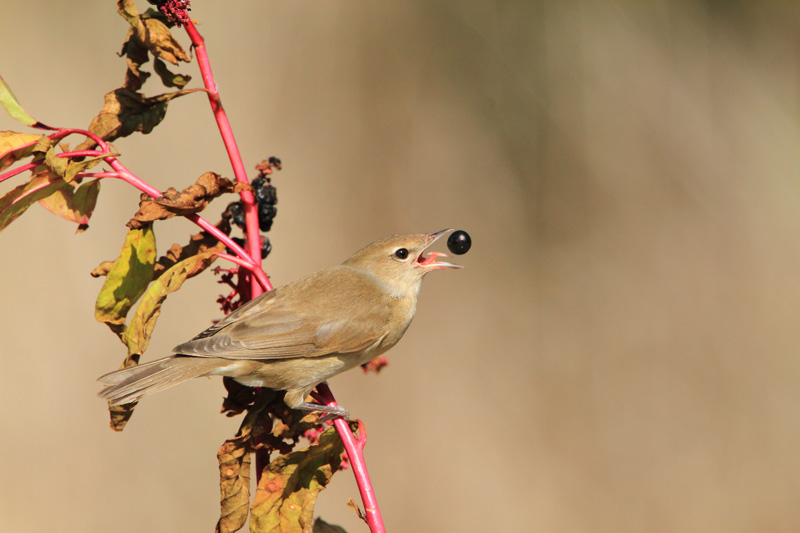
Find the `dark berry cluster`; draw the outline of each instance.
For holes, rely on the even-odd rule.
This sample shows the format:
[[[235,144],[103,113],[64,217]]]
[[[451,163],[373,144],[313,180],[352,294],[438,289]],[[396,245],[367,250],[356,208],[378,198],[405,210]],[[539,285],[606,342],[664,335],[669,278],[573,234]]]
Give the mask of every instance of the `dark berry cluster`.
[[[268,177],[258,177],[251,182],[254,189],[254,193],[258,206],[258,217],[260,230],[265,232],[270,230],[277,212],[276,203],[277,205],[277,192],[274,186],[272,186]]]
[[[270,241],[268,237],[264,235],[260,235],[261,245],[261,257],[262,259],[266,258],[272,249]],[[232,239],[235,243],[244,248],[245,244],[245,239],[237,237],[233,237]],[[233,253],[230,249],[228,253]]]
[[[275,157],[270,157],[269,160],[262,161],[256,168],[260,174],[251,183],[257,206],[259,225],[261,231],[266,232],[270,230],[277,212],[277,190],[271,183],[271,175],[274,170],[281,170],[281,160]],[[241,201],[229,203],[222,216],[241,228],[245,228],[245,220],[244,211]],[[271,252],[271,245],[267,236],[261,235],[261,255],[263,259]],[[244,239],[238,238],[232,238],[239,246],[244,246]]]

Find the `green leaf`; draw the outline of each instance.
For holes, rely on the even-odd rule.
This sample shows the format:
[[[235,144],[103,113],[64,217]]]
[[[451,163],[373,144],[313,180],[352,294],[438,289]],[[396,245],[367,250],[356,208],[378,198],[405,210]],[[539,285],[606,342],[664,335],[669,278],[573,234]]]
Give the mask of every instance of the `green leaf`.
[[[315,501],[319,493],[329,482],[334,472],[340,467],[343,445],[334,428],[331,428],[321,435],[319,443],[306,449],[279,456],[264,469],[253,501],[250,519],[251,531],[269,531],[278,533],[301,532],[311,528]]]
[[[34,147],[42,135],[36,134],[27,134],[10,131],[0,131],[0,171],[12,165],[14,162],[32,155]]]
[[[135,313],[123,335],[123,342],[127,344],[130,354],[143,353],[147,347],[154,328],[161,311],[161,306],[169,294],[178,290],[186,279],[198,274],[208,267],[215,258],[215,253],[209,252],[195,255],[177,263],[165,272],[152,283],[140,302]]]
[[[17,99],[6,82],[0,76],[0,103],[6,110],[12,118],[28,126],[33,126],[39,123],[35,118],[31,116],[22,108]]]
[[[88,227],[88,223],[95,207],[100,188],[100,180],[91,180],[76,188],[70,185],[39,201],[42,206],[52,213],[62,217],[67,221],[74,222],[79,225],[78,231],[83,231]]]
[[[34,203],[46,197],[63,188],[68,186],[64,181],[47,170],[43,170],[34,175],[28,182],[11,190],[0,199],[0,232],[20,216]]]
[[[97,298],[95,312],[95,317],[98,321],[108,324],[114,332],[120,335],[128,312],[132,306],[146,290],[147,286],[152,279],[156,253],[156,246],[155,237],[150,224],[140,229],[129,230],[119,256],[114,262],[106,277],[104,284]]]

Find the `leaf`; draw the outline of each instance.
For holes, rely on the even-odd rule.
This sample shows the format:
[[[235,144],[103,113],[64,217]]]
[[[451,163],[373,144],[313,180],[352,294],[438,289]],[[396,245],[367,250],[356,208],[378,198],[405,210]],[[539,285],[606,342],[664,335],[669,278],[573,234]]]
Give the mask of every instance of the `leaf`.
[[[114,263],[111,261],[103,261],[94,269],[90,273],[91,276],[97,278],[102,276],[106,276],[111,269]]]
[[[189,243],[182,247],[176,243],[172,245],[168,251],[156,261],[154,272],[154,279],[158,278],[161,274],[177,263],[187,258],[200,253],[209,252],[218,253],[225,252],[226,248],[225,244],[212,235],[204,231],[191,235]],[[231,227],[229,221],[223,218],[215,226],[221,231],[227,235],[231,233]]]
[[[157,12],[149,11],[140,16],[132,0],[118,0],[118,13],[131,25],[133,35],[137,42],[149,51],[155,57],[163,59],[175,65],[180,61],[189,62],[190,58],[180,44],[174,37],[167,25],[162,22],[162,16]]]
[[[212,172],[206,172],[197,179],[196,183],[180,192],[173,188],[169,188],[159,199],[142,194],[139,210],[127,224],[131,228],[136,228],[155,220],[164,220],[179,215],[188,215],[202,211],[212,199],[225,193],[237,192],[250,185],[244,184],[235,184],[230,180]]]
[[[48,168],[57,176],[61,178],[65,178],[69,162],[68,158],[59,158],[55,152],[54,147],[51,145],[46,152],[44,161]]]
[[[127,235],[119,256],[114,262],[107,275],[96,302],[95,317],[98,321],[108,324],[114,332],[120,335],[128,312],[132,306],[145,291],[152,278],[156,252],[155,236],[150,225],[140,229],[130,230]]]
[[[329,524],[320,518],[318,517],[314,523],[312,533],[347,533],[345,529],[340,526]]]
[[[17,99],[6,82],[0,76],[0,103],[6,110],[12,118],[28,126],[33,126],[39,123],[35,118],[31,116],[22,108]]]
[[[191,81],[191,75],[176,74],[170,71],[164,62],[157,58],[154,60],[154,69],[161,79],[163,84],[168,87],[176,87],[181,89]]]
[[[334,472],[340,467],[343,445],[334,428],[330,428],[320,438],[319,443],[306,449],[279,456],[264,469],[253,501],[250,519],[251,531],[268,531],[283,533],[307,531],[311,529],[315,501],[318,494],[329,482]]]
[[[135,314],[131,320],[123,335],[123,342],[127,344],[130,354],[143,353],[147,347],[154,328],[161,311],[161,307],[164,301],[169,294],[178,290],[185,280],[198,274],[207,268],[216,258],[214,252],[208,252],[190,257],[178,263],[165,272],[155,281],[149,287],[138,306]]]
[[[27,134],[10,131],[0,131],[0,171],[10,166],[15,162],[21,159],[28,157],[32,154],[37,142],[42,136],[37,134]]]
[[[83,184],[76,190],[74,186],[68,186],[39,201],[42,206],[52,213],[61,217],[68,221],[79,224],[78,232],[83,231],[88,227],[88,222],[95,207],[100,188],[100,180],[92,180]]]
[[[220,473],[221,514],[215,531],[221,533],[235,532],[244,526],[248,516],[250,491],[250,473],[251,461],[249,449],[238,442],[241,438],[227,440],[220,448],[217,455]]]
[[[0,232],[25,212],[34,203],[52,194],[60,189],[68,186],[64,181],[47,170],[42,170],[37,173],[26,183],[11,190],[0,199]]]
[[[190,89],[172,92],[146,98],[143,94],[124,88],[118,88],[104,95],[104,105],[100,112],[91,122],[88,130],[109,142],[136,132],[148,134],[165,118],[168,102],[174,98],[197,91],[197,89]],[[95,145],[94,141],[88,139],[75,148],[78,150],[92,149]]]
[[[159,58],[175,65],[179,65],[179,61],[189,62],[191,59],[167,26],[158,18],[146,18],[142,17],[142,21],[145,27],[144,30],[138,28],[134,30],[136,37],[140,42],[144,46],[149,50],[154,57]]]

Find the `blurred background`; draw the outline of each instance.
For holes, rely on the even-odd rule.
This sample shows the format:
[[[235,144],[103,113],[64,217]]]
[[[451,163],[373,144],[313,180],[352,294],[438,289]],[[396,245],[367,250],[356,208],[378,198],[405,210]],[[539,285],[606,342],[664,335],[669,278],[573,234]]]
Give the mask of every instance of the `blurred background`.
[[[191,3],[248,169],[273,154],[284,161],[275,181],[280,199],[266,270],[276,285],[341,261],[363,245],[387,234],[461,228],[471,232],[474,248],[459,260],[467,269],[432,273],[425,281],[415,321],[380,376],[353,371],[330,382],[338,400],[369,427],[367,459],[389,531],[732,532],[800,530],[800,333],[800,250],[800,117],[800,5],[790,2],[579,2],[424,0],[366,2],[306,1],[195,2]],[[101,282],[88,271],[117,255],[139,195],[126,184],[108,181],[86,234],[35,206],[0,235],[1,455],[0,522],[7,531],[211,531],[218,517],[217,448],[241,423],[218,414],[224,390],[219,379],[193,381],[142,402],[123,434],[111,432],[95,378],[119,366],[125,349],[92,315]],[[5,4],[0,22],[1,73],[28,111],[47,124],[84,128],[124,77],[125,60],[116,56],[128,27],[111,1],[53,2],[33,0]],[[172,101],[165,121],[150,135],[117,140],[124,165],[159,188],[185,187],[208,169],[233,176],[206,101],[202,93]],[[224,290],[208,272],[168,298],[145,361],[162,356],[220,316],[215,298]],[[342,472],[318,499],[317,514],[351,532],[367,530],[344,503],[359,496],[351,472]],[[160,251],[196,232],[188,221],[176,219],[155,227]],[[204,214],[215,221],[229,199],[221,199]],[[0,129],[22,128],[2,114]],[[179,68],[200,84],[194,64]],[[154,78],[144,89],[161,92]]]

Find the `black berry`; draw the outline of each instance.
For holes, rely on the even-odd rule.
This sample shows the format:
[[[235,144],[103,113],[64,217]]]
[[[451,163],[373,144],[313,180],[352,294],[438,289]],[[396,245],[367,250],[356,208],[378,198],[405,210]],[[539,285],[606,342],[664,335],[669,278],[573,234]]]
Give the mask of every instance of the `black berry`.
[[[241,228],[245,227],[245,221],[244,214],[242,206],[240,202],[233,202],[228,205],[225,211],[226,215],[230,218],[232,222]]]
[[[471,246],[471,238],[468,233],[462,230],[457,230],[450,235],[447,241],[447,248],[453,253],[457,255],[462,255],[468,252]]]

